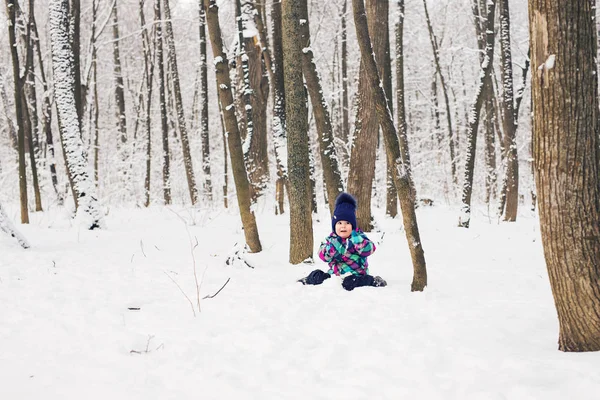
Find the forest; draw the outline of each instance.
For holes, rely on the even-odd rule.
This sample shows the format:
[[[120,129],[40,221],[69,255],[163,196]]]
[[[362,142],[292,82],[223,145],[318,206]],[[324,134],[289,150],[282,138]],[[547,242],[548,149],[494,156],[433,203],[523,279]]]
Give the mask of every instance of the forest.
[[[110,211],[116,209],[177,208],[235,214],[230,230],[239,229],[243,238],[235,257],[243,259],[264,251],[259,214],[285,217],[289,246],[284,264],[314,263],[316,222],[331,219],[338,193],[349,192],[357,199],[356,221],[363,231],[378,233],[390,218],[402,226],[403,238],[393,245],[406,249],[412,268],[411,292],[428,291],[427,252],[437,246],[436,242],[422,244],[419,217],[430,207],[446,207],[452,215],[452,227],[467,230],[477,218],[498,225],[516,224],[524,215],[537,217],[544,258],[559,324],[558,349],[567,352],[600,351],[600,164],[597,61],[598,43],[595,1],[555,3],[549,0],[330,0],[5,0],[5,12],[0,14],[0,174],[0,229],[29,249],[26,226],[49,211],[64,210],[64,217],[85,230],[110,231]]]

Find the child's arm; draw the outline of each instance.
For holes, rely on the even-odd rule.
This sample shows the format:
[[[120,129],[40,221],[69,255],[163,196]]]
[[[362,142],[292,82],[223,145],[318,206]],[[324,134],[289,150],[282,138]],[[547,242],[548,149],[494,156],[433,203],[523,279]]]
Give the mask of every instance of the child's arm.
[[[330,235],[321,243],[319,251],[319,256],[321,260],[327,263],[331,262],[335,257],[338,253],[332,241],[333,240],[337,240],[335,236]]]
[[[350,238],[354,246],[355,250],[355,254],[357,254],[361,257],[367,257],[376,251],[376,246],[364,233],[355,231],[352,234],[351,238]]]

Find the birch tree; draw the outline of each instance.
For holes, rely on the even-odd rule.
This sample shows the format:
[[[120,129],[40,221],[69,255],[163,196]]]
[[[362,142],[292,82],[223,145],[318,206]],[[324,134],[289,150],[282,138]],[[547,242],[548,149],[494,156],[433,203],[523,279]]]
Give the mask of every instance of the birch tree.
[[[69,39],[69,7],[68,0],[51,0],[49,4],[49,15],[54,87],[61,136],[65,153],[66,165],[72,181],[72,188],[76,198],[77,213],[76,218],[85,226],[90,229],[104,226],[98,202],[94,183],[88,172],[88,166],[87,157],[81,137],[76,106],[73,52]]]
[[[557,2],[550,0],[529,0],[529,14],[532,78],[533,119],[535,178],[538,195],[541,234],[547,268],[559,322],[558,349],[567,352],[600,351],[600,191],[599,180],[600,166],[599,111],[597,65],[597,28],[594,17],[595,9],[592,1]]]
[[[203,176],[202,190],[204,195],[210,202],[212,199],[212,182],[211,177],[209,128],[208,95],[208,80],[207,57],[206,26],[206,15],[203,1],[199,1],[199,35],[200,57],[200,95],[201,99],[200,122],[200,133],[202,148],[202,159],[201,157]]]

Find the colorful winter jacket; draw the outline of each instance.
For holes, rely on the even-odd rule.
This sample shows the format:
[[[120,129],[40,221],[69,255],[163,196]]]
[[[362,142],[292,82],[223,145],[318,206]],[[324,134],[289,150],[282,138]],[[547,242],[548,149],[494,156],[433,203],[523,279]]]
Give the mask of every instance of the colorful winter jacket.
[[[328,274],[342,275],[349,273],[356,275],[364,275],[368,274],[368,266],[367,257],[373,253],[376,249],[375,245],[361,230],[354,230],[348,239],[343,239],[332,232],[321,244],[319,252],[319,256],[323,261],[327,262],[330,268]]]

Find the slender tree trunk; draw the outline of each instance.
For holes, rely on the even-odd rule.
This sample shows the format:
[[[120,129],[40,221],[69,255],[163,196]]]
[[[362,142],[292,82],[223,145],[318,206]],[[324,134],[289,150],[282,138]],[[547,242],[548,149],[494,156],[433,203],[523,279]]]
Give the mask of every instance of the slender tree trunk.
[[[447,88],[441,66],[439,55],[439,50],[436,36],[435,36],[429,15],[427,5],[427,1],[423,0],[426,19],[429,35],[434,57],[434,61],[436,66],[436,70],[439,76],[446,107],[446,112],[448,131],[450,160],[451,164],[451,173],[454,184],[458,183],[456,165],[457,158],[455,150],[456,145],[455,140],[455,136],[452,125],[451,114]]]
[[[139,0],[139,8],[140,24],[142,32],[142,43],[144,58],[144,73],[146,89],[145,106],[145,113],[144,117],[145,121],[146,149],[146,166],[144,184],[144,188],[145,198],[144,203],[145,207],[149,207],[151,198],[151,172],[152,150],[151,119],[152,91],[153,85],[154,67],[155,63],[152,54],[151,44],[156,45],[156,29],[152,28],[152,38],[151,40],[146,25],[144,10],[145,0]]]
[[[272,84],[273,90],[273,120],[272,125],[274,149],[276,160],[277,171],[276,192],[277,209],[275,214],[283,214],[285,201],[285,187],[289,188],[286,149],[287,138],[286,131],[286,107],[284,83],[283,66],[282,23],[282,7],[281,0],[274,0],[272,6],[271,11],[273,50],[273,64],[272,62],[273,76]]]
[[[124,145],[127,141],[127,127],[125,103],[124,84],[121,65],[120,52],[119,45],[120,39],[117,9],[117,0],[114,0],[112,12],[113,49],[113,62],[115,85],[115,101],[117,117],[117,125],[120,135],[120,142]],[[126,151],[123,151],[123,157],[126,157]],[[125,158],[122,162],[125,163]]]
[[[395,160],[394,181],[399,194],[404,226],[412,260],[414,273],[410,291],[423,291],[427,284],[427,276],[426,265],[416,217],[414,199],[410,193],[410,183],[406,171],[411,167],[406,165],[401,156],[397,134],[390,111],[387,106],[387,100],[378,75],[376,62],[373,56],[373,49],[370,42],[367,20],[363,0],[353,0],[354,17],[357,37],[361,53],[361,59],[367,74],[369,86],[374,93],[375,101],[375,108],[382,130],[387,151],[387,157],[390,163]]]
[[[286,103],[286,117],[289,175],[290,231],[290,263],[297,264],[312,258],[313,246],[313,234],[311,206],[308,123],[307,119],[306,98],[302,73],[302,54],[300,23],[302,16],[302,9],[301,2],[294,0],[282,0],[282,16],[284,79]]]
[[[311,47],[308,9],[306,0],[299,0],[301,11],[300,19],[304,21],[300,26],[302,38],[302,69],[310,97],[318,135],[317,139],[319,147],[324,180],[330,212],[332,215],[335,208],[335,202],[337,195],[344,190],[334,141],[333,128],[327,102],[324,96],[321,81],[314,59],[314,55]]]
[[[347,0],[343,0],[341,15],[341,65],[342,97],[342,126],[341,137],[342,143],[347,144],[349,137],[349,106],[348,83],[348,61],[347,38],[346,13],[347,13]],[[346,165],[347,159],[347,153],[343,150],[342,155],[343,158],[342,162]]]
[[[72,43],[74,58],[75,84],[75,93],[77,113],[79,118],[80,129],[82,128],[83,114],[85,99],[85,95],[83,94],[81,76],[80,49],[81,49],[80,42],[80,12],[81,14],[80,0],[70,0],[71,2],[70,6],[71,18]]]
[[[166,88],[164,63],[163,46],[162,21],[160,0],[155,0],[154,7],[154,20],[156,32],[155,40],[156,52],[156,61],[158,65],[159,109],[160,107],[162,140],[162,164],[163,186],[163,198],[166,205],[171,204],[170,169],[169,131],[167,116],[166,101]]]
[[[210,159],[209,121],[208,104],[208,82],[206,28],[206,16],[203,1],[199,1],[199,32],[200,54],[200,93],[201,97],[200,124],[200,133],[202,148],[202,166],[203,176],[202,191],[206,199],[212,202],[212,185]]]
[[[7,6],[9,41],[13,66],[14,86],[14,100],[17,122],[19,165],[19,179],[20,195],[21,217],[21,223],[28,224],[29,220],[26,172],[25,149],[25,135],[23,101],[22,102],[23,90],[23,80],[20,75],[21,70],[20,66],[16,40],[16,9],[18,6],[17,0],[7,0],[6,6]]]
[[[559,350],[570,352],[600,351],[600,189],[598,184],[600,169],[599,114],[597,64],[597,29],[594,18],[595,8],[592,1],[570,2],[556,2],[548,0],[529,0],[530,41],[532,53],[531,66],[533,71],[532,82],[535,178],[538,195],[541,233],[548,273],[559,322]]]
[[[56,168],[54,145],[51,122],[52,110],[52,105],[50,99],[50,89],[46,78],[40,45],[39,37],[34,13],[32,13],[34,34],[33,35],[33,39],[36,47],[36,51],[38,58],[38,62],[39,76],[41,80],[43,89],[42,102],[42,130],[46,139],[47,150],[51,156],[48,158],[52,184],[57,197],[57,201],[59,205],[62,205],[64,201],[62,193],[58,188],[58,180]]]
[[[229,76],[229,66],[223,44],[216,0],[203,0],[205,5],[207,24],[213,51],[219,96],[226,131],[231,163],[237,194],[238,204],[246,241],[251,252],[256,253],[262,250],[254,213],[251,208],[250,188],[244,164],[241,138],[236,117],[231,89],[231,82]]]
[[[3,105],[3,109],[8,130],[10,140],[13,148],[18,151],[18,137],[17,130],[15,127],[13,119],[10,114],[9,107],[9,102],[8,98],[4,84],[3,72],[4,71],[0,70],[0,95],[2,99]]]
[[[494,25],[495,3],[488,1],[487,6],[486,49],[485,56],[482,63],[477,88],[475,100],[469,114],[470,118],[468,128],[466,134],[467,145],[466,152],[466,164],[464,172],[464,180],[463,185],[461,214],[459,218],[459,226],[468,228],[470,223],[471,209],[471,198],[473,187],[473,182],[477,136],[477,132],[481,107],[486,94],[485,90],[492,90],[491,85],[491,73],[493,62],[494,38]]]
[[[164,4],[166,35],[166,41],[169,49],[168,54],[168,61],[171,69],[174,99],[183,152],[183,158],[184,164],[191,202],[194,206],[198,200],[198,194],[192,160],[190,147],[182,98],[178,70],[174,36],[172,27],[169,0],[164,0]]]
[[[35,201],[35,211],[43,211],[41,197],[38,173],[39,145],[39,125],[34,65],[34,42],[32,38],[33,28],[35,21],[33,17],[34,7],[34,0],[29,0],[29,11],[28,26],[25,40],[26,46],[26,71],[23,96],[24,105],[23,109],[26,114],[26,120],[28,128],[28,140],[32,178]]]
[[[88,163],[80,132],[76,107],[74,70],[73,59],[73,50],[69,43],[68,0],[51,0],[49,7],[51,41],[54,78],[54,89],[63,144],[67,166],[72,182],[72,188],[77,198],[77,218],[90,229],[103,226],[102,216],[99,207],[94,183],[88,173]]]
[[[504,133],[503,140],[504,145],[506,165],[506,169],[504,178],[506,187],[506,203],[504,217],[504,221],[515,221],[517,217],[518,203],[518,188],[519,184],[518,173],[518,159],[516,137],[516,125],[514,113],[513,76],[510,31],[510,17],[508,0],[499,0],[500,8],[500,29],[501,59],[502,63],[501,74],[503,85],[503,129]]]

